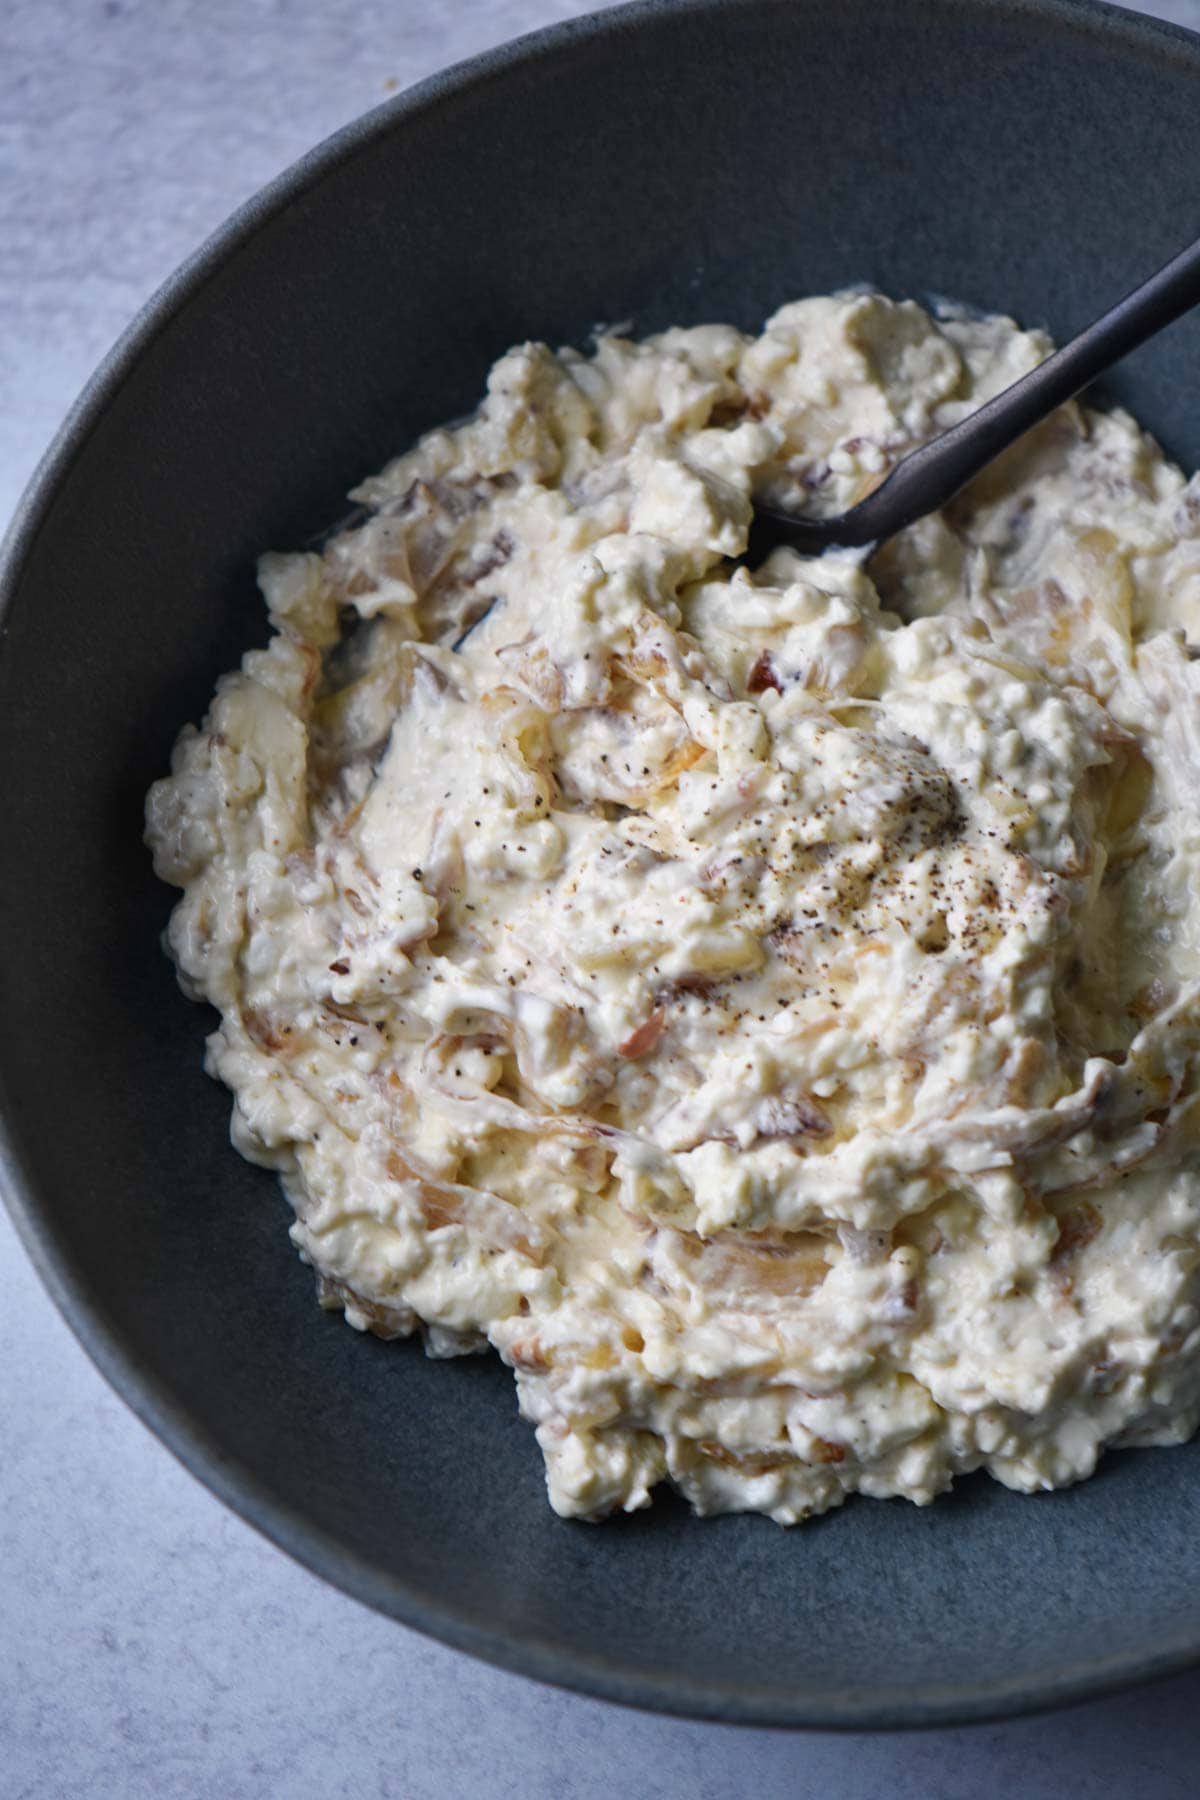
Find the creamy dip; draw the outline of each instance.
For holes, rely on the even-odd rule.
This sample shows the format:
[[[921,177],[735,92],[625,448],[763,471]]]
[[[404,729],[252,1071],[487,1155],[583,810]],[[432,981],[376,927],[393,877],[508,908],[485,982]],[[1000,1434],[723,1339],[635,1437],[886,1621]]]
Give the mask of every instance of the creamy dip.
[[[528,343],[499,360],[474,418],[434,432],[355,492],[362,512],[318,553],[264,556],[259,573],[274,636],[221,682],[202,729],[187,728],[148,803],[148,836],[161,877],[183,889],[168,936],[185,991],[220,1010],[207,1067],[234,1091],[233,1143],[280,1173],[323,1304],[386,1338],[420,1331],[431,1355],[494,1347],[515,1372],[521,1411],[536,1427],[556,1511],[587,1517],[642,1506],[666,1478],[702,1512],[749,1508],[794,1523],[860,1492],[926,1502],[973,1468],[1027,1491],[1086,1477],[1105,1445],[1179,1442],[1200,1419],[1200,1082],[1200,707],[1200,496],[1125,413],[1063,408],[954,502],[876,553],[742,564],[753,492],[806,511],[840,511],[872,488],[895,460],[1034,366],[1051,348],[1040,332],[856,293],[786,305],[755,339],[724,325],[597,340],[592,356]]]

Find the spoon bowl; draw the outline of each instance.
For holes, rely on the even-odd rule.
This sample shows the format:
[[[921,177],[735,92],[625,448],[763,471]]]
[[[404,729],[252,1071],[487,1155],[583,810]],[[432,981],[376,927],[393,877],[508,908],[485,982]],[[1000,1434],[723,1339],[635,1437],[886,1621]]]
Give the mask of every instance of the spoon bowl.
[[[1197,239],[1050,357],[974,413],[904,457],[869,495],[844,513],[817,518],[788,514],[756,501],[753,552],[756,558],[780,544],[814,557],[831,548],[857,548],[879,544],[946,503],[1023,434],[1084,389],[1126,355],[1200,302],[1200,243]]]

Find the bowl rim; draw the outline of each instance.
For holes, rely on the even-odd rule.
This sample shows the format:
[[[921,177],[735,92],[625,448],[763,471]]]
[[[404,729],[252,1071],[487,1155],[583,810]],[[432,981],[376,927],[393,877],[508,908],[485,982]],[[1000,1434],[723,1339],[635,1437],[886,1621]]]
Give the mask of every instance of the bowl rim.
[[[989,1722],[1094,1699],[1200,1665],[1200,1619],[1143,1655],[1091,1649],[1050,1678],[974,1681],[935,1687],[914,1682],[885,1696],[850,1691],[838,1702],[728,1682],[698,1682],[667,1671],[633,1672],[612,1656],[563,1651],[527,1631],[482,1626],[437,1595],[382,1572],[268,1491],[253,1473],[196,1423],[160,1378],[126,1345],[85,1274],[72,1260],[38,1191],[14,1129],[0,1067],[0,1194],[41,1283],[102,1377],[185,1468],[242,1519],[311,1572],[384,1616],[498,1667],[558,1688],[651,1712],[746,1726],[845,1731],[923,1729]],[[557,59],[596,40],[636,33],[643,22],[668,14],[696,16],[758,7],[763,0],[634,0],[528,32],[448,66],[365,112],[314,146],[239,206],[153,291],[97,366],[34,469],[0,544],[0,656],[7,617],[28,559],[83,451],[138,362],[186,306],[199,296],[261,228],[385,135],[452,99],[540,61]],[[1047,22],[1067,35],[1116,39],[1129,54],[1150,60],[1190,61],[1200,80],[1200,34],[1101,0],[926,0],[948,11],[974,7]]]

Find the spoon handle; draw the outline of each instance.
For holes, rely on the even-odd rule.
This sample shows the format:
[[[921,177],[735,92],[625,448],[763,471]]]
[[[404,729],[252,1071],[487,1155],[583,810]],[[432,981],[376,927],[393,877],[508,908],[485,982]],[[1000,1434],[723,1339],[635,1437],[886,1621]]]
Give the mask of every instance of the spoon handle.
[[[832,544],[855,548],[889,537],[917,519],[942,507],[1004,449],[1132,350],[1200,302],[1200,239],[1195,241],[1044,362],[959,423],[902,459],[874,492],[835,521],[813,522],[812,549]],[[805,550],[811,542],[780,528],[781,539]],[[786,521],[773,514],[771,525],[784,528]],[[807,521],[791,521],[801,529]]]

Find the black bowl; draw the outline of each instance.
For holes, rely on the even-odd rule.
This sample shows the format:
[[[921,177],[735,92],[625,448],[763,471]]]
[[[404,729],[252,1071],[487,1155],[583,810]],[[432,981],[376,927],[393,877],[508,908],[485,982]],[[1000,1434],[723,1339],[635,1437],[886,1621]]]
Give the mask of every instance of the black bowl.
[[[287,1247],[285,1205],[272,1181],[227,1147],[228,1097],[200,1073],[202,1015],[182,1000],[156,942],[170,905],[140,845],[142,800],[183,720],[200,716],[216,676],[266,633],[251,570],[261,547],[293,547],[341,512],[343,491],[425,427],[471,407],[494,355],[524,336],[580,342],[596,321],[632,318],[639,330],[715,317],[752,327],[785,298],[867,279],[896,294],[945,293],[1068,334],[1181,245],[1200,223],[1200,39],[1110,9],[1060,0],[733,0],[669,0],[582,20],[473,61],[375,112],[306,159],[244,210],[164,289],[105,363],[39,471],[6,546],[0,621],[0,1055],[8,1199],[45,1282],[106,1375],[191,1469],[281,1546],[361,1599],[455,1645],[538,1677],[641,1705],[730,1720],[844,1726],[954,1722],[1071,1699],[1200,1660],[1200,1446],[1116,1456],[1078,1490],[1025,1499],[978,1477],[929,1510],[865,1501],[789,1534],[756,1517],[695,1521],[677,1501],[602,1528],[559,1522],[545,1504],[540,1457],[496,1362],[427,1363],[417,1348],[363,1340],[314,1306],[312,1279]],[[1200,319],[1190,318],[1137,355],[1111,384],[1186,465],[1200,462]]]

